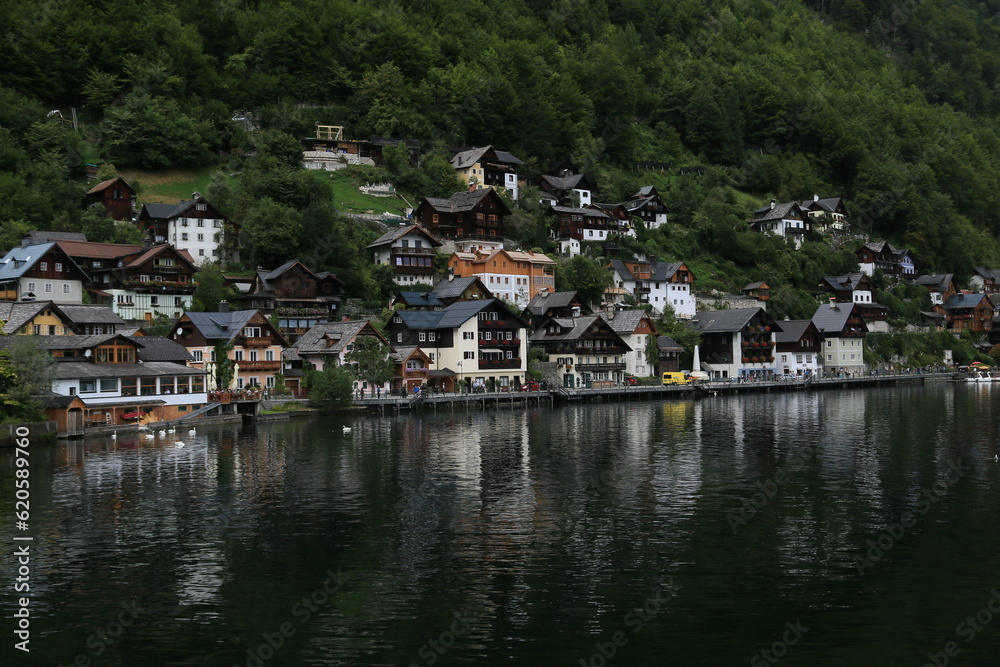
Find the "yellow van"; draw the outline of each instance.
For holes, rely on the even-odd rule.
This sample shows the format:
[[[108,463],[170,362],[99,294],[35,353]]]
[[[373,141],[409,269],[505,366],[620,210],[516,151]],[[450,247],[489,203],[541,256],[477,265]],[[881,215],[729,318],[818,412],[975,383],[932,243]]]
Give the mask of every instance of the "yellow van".
[[[664,372],[662,375],[662,385],[671,385],[690,384],[691,380],[682,372]]]

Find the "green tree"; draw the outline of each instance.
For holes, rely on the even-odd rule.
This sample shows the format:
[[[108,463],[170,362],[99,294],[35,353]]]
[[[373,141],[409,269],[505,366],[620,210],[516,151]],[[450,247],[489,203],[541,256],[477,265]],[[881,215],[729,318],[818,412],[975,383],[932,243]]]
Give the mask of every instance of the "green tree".
[[[605,289],[611,285],[612,279],[610,272],[597,261],[583,255],[576,255],[560,267],[558,267],[556,276],[559,291],[576,290],[581,299],[593,308],[602,304]]]
[[[235,290],[225,285],[225,277],[219,265],[214,262],[205,262],[194,275],[194,280],[199,284],[193,295],[192,311],[199,312],[216,311],[219,303],[223,301],[234,302],[237,295]]]
[[[55,377],[54,361],[49,353],[34,336],[12,336],[6,350],[0,352],[0,405],[3,405],[5,415],[19,421],[36,421],[41,419],[43,406],[41,395],[52,393],[52,383]]]
[[[257,201],[244,220],[241,234],[242,252],[244,259],[252,266],[259,266],[273,268],[288,260],[296,255],[300,226],[300,214],[290,207],[278,203],[268,198]]]
[[[235,372],[235,361],[229,358],[229,353],[234,347],[233,343],[224,340],[220,340],[214,345],[213,352],[214,356],[213,373],[216,389],[223,390],[228,389],[233,379]]]
[[[389,382],[393,376],[395,363],[390,356],[390,349],[373,335],[361,335],[356,338],[353,344],[353,348],[345,356],[345,361],[353,366],[352,372],[360,380],[364,381],[373,386],[381,386]]]
[[[342,367],[330,365],[320,372],[314,371],[307,375],[306,384],[310,388],[309,403],[319,409],[329,411],[350,400],[352,396],[354,379],[348,370]]]

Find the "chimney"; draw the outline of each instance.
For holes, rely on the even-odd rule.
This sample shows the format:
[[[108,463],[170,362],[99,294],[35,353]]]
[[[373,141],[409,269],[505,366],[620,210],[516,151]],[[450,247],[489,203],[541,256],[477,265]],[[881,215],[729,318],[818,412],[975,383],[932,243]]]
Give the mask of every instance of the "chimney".
[[[818,194],[814,194],[814,202],[818,201],[819,200],[819,196]]]
[[[192,200],[195,200],[201,198],[201,196],[200,192],[196,191],[195,190],[192,194]]]
[[[581,311],[580,307],[578,306],[573,306],[572,311],[572,316],[575,318],[580,317]]]
[[[776,200],[772,198],[770,201],[770,208],[773,209],[775,208],[776,204]]]
[[[468,191],[473,192],[477,190],[477,184],[471,181],[468,187]]]
[[[218,313],[229,313],[229,305],[227,301],[224,300],[219,302],[218,307]]]

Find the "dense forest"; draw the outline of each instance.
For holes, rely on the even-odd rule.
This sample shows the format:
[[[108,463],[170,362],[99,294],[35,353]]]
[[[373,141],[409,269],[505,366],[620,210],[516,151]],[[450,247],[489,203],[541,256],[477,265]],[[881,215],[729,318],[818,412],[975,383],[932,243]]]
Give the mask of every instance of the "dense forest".
[[[326,187],[297,167],[298,138],[309,135],[315,122],[344,125],[352,138],[374,135],[415,138],[428,150],[418,168],[388,163],[385,171],[416,197],[453,188],[442,146],[492,144],[521,156],[529,183],[553,161],[567,158],[596,178],[599,201],[621,201],[643,184],[656,184],[670,210],[670,226],[643,235],[628,249],[690,262],[703,285],[725,288],[755,278],[778,286],[777,310],[803,316],[820,275],[850,269],[851,255],[817,242],[791,253],[779,240],[748,234],[744,219],[760,201],[844,195],[855,228],[913,250],[919,269],[954,272],[963,278],[975,264],[1000,264],[1000,88],[1000,4],[966,0],[712,0],[396,1],[304,0],[296,3],[229,0],[93,0],[80,2],[7,0],[0,10],[0,240],[9,241],[26,228],[86,229],[100,240],[114,233],[82,214],[83,168],[87,161],[142,168],[207,165],[234,155],[209,192],[247,231],[247,262],[266,262],[295,252],[345,277],[357,295],[387,289],[387,278],[365,265],[362,248],[377,232],[342,220]],[[542,214],[528,203],[513,220],[514,236],[528,246],[545,244]],[[232,117],[252,109],[261,127],[250,135]],[[72,107],[78,109],[79,130],[46,114]],[[704,173],[678,175],[684,166],[705,166]],[[652,162],[662,167],[646,172],[638,166]]]

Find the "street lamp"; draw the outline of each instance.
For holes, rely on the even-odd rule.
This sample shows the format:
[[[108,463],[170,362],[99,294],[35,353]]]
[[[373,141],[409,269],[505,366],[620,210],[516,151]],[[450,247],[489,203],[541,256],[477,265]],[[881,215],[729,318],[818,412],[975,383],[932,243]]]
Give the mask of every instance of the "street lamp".
[[[456,393],[459,393],[458,384],[462,381],[462,377],[463,369],[462,371],[463,364],[462,360],[458,362],[459,370],[459,377],[457,380],[455,389]]]

